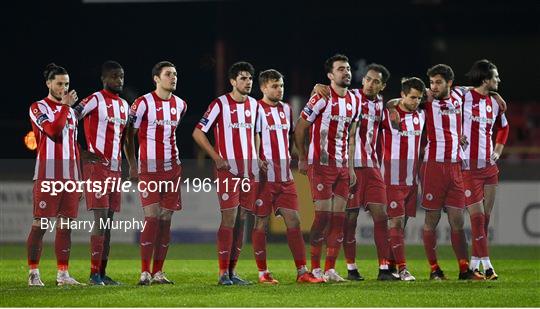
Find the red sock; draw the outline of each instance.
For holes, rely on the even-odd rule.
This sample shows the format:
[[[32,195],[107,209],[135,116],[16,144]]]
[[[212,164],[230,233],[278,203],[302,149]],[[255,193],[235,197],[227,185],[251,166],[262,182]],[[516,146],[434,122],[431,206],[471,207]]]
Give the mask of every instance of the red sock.
[[[434,230],[425,230],[424,228],[423,233],[423,240],[425,252],[432,271],[439,269],[439,265],[438,265],[436,249],[437,243],[437,238],[436,234]]]
[[[311,263],[312,269],[320,268],[320,264],[321,254],[323,242],[325,239],[325,230],[329,222],[331,217],[331,213],[326,211],[315,211],[315,215],[313,223],[311,228],[310,235],[310,243]]]
[[[473,251],[473,256],[480,257],[487,257],[489,256],[488,252],[486,234],[485,236],[484,218],[484,214],[480,213],[471,215],[471,231],[472,235],[471,239]],[[474,249],[476,249],[476,252],[474,252]]]
[[[228,271],[230,259],[231,251],[233,236],[233,229],[229,227],[220,226],[217,233],[217,240],[218,258],[220,275]]]
[[[145,227],[140,236],[140,243],[141,265],[141,272],[150,272],[150,266],[151,262],[157,235],[158,227],[158,218],[154,217],[145,217]]]
[[[388,235],[388,226],[387,219],[378,221],[374,221],[374,238],[377,250],[379,265],[384,265],[389,264],[387,260],[389,256]]]
[[[406,267],[406,264],[404,248],[403,229],[398,227],[394,227],[389,229],[390,240],[390,244],[392,249],[391,251],[395,259],[395,264],[397,264],[399,270],[400,270]]]
[[[152,275],[159,271],[162,271],[163,265],[168,251],[170,239],[170,232],[171,220],[159,220],[159,224],[154,252],[152,270]]]
[[[287,235],[288,245],[292,254],[295,264],[296,268],[299,269],[306,265],[306,252],[304,240],[300,228],[292,228],[287,230]]]
[[[101,263],[103,252],[103,250],[104,236],[98,235],[91,235],[91,270],[91,274],[99,274],[101,271]]]
[[[343,246],[346,263],[351,264],[355,263],[356,249],[356,234],[357,220],[356,218],[353,220],[346,220],[344,227],[344,239]]]
[[[233,239],[230,258],[229,269],[229,273],[234,273],[243,245],[244,225],[244,221],[238,218],[235,227],[233,231]]]
[[[484,224],[486,238],[486,242],[487,242],[488,236],[489,226],[490,218],[490,214],[484,214],[484,219],[485,217]]]
[[[396,258],[394,254],[393,250],[391,246],[392,246],[391,239],[391,231],[390,229],[388,235],[389,233],[388,243],[390,247],[389,250],[389,254],[388,263],[389,267],[391,267],[395,268],[396,266]]]
[[[57,264],[58,270],[67,270],[68,268],[70,254],[71,244],[71,229],[65,229],[57,228],[55,238],[55,252],[57,260]]]
[[[104,239],[103,244],[103,249],[101,265],[100,270],[100,274],[103,278],[104,277],[106,273],[106,269],[108,262],[108,258],[110,250],[110,229],[105,231]]]
[[[264,229],[253,229],[252,234],[252,242],[255,260],[259,271],[267,271],[266,245],[266,233]]]
[[[460,272],[465,272],[468,268],[468,259],[467,244],[464,231],[460,230],[458,231],[451,231],[451,240],[452,246],[460,267]]]
[[[331,269],[335,269],[336,260],[339,254],[340,248],[344,238],[344,232],[345,212],[334,212],[332,215],[326,243],[327,245],[327,251],[325,265],[325,271]]]
[[[45,233],[47,229],[43,229],[39,226],[32,226],[27,241],[27,256],[28,264],[30,269],[34,269],[38,268],[40,260],[42,249],[42,240]]]

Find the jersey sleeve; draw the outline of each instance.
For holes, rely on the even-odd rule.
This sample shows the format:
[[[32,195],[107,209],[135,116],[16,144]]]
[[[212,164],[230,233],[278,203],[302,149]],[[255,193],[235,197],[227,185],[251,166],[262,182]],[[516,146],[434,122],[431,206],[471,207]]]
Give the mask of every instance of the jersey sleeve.
[[[37,128],[43,132],[49,137],[53,139],[62,134],[62,131],[66,123],[68,115],[70,112],[70,107],[66,105],[62,105],[60,111],[56,116],[53,113],[53,118],[49,117],[47,109],[42,103],[36,102],[30,106],[29,112],[30,118],[32,122]]]
[[[145,113],[147,108],[145,99],[139,98],[132,105],[130,109],[128,121],[135,129],[138,129],[140,126]]]
[[[262,130],[262,118],[264,114],[264,112],[260,104],[258,104],[257,107],[257,113],[255,125],[255,131],[256,133],[260,133]]]
[[[497,117],[497,119],[495,125],[496,131],[497,129],[496,138],[496,143],[504,145],[507,141],[509,133],[509,125],[504,113]]]
[[[317,117],[326,106],[327,102],[326,100],[318,95],[313,95],[310,99],[302,111],[300,117],[309,122],[314,122]]]
[[[214,100],[209,106],[207,110],[196,126],[196,128],[198,128],[204,132],[205,133],[207,133],[212,127],[214,125],[217,118],[220,114],[221,113],[221,109],[219,104],[217,100]]]
[[[292,109],[290,105],[289,104],[285,105],[287,106],[289,117],[290,129],[289,133],[291,134],[293,133],[295,129],[295,124]]]
[[[79,120],[85,117],[90,113],[97,108],[97,106],[98,100],[96,95],[92,95],[82,100],[78,105],[73,108],[75,112],[75,114],[78,120]]]

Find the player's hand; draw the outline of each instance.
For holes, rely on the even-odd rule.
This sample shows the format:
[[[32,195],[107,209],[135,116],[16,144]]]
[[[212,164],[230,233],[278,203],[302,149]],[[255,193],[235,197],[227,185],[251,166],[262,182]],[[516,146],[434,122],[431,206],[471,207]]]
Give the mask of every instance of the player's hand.
[[[268,171],[268,165],[267,161],[266,161],[259,159],[258,160],[258,164],[261,171],[266,172]]]
[[[426,101],[429,102],[433,101],[434,98],[433,93],[430,88],[426,88]]]
[[[390,120],[393,129],[394,128],[396,130],[401,131],[401,127],[400,124],[401,120],[398,111],[397,112],[396,108],[388,108]]]
[[[221,157],[218,158],[220,159],[215,160],[215,162],[217,170],[229,170],[230,168],[230,166],[228,162]]]
[[[490,91],[490,95],[492,95],[495,99],[498,105],[499,105],[499,110],[500,108],[501,113],[505,113],[507,109],[507,105],[505,101],[500,95],[499,93],[492,91]]]
[[[298,164],[298,170],[301,174],[306,175],[307,175],[307,171],[308,167],[307,160],[303,159],[299,159]]]
[[[91,152],[90,151],[82,150],[80,154],[81,156],[82,161],[86,163],[106,163],[107,161],[102,159],[102,158]]]
[[[313,89],[312,94],[312,95],[315,94],[326,99],[329,99],[330,97],[330,87],[326,85],[320,84],[316,84]]]
[[[468,147],[469,143],[467,137],[468,136],[462,135],[460,138],[460,144],[463,150],[466,150]]]
[[[349,170],[349,187],[351,188],[355,186],[357,180],[356,175],[353,169]]]
[[[494,150],[491,156],[491,160],[493,163],[497,162],[500,157],[501,154],[495,151]]]
[[[74,105],[78,99],[78,98],[77,94],[75,90],[71,90],[69,93],[65,93],[62,98],[61,103],[61,104],[65,105],[70,106],[70,107]]]
[[[131,181],[138,181],[138,171],[136,166],[130,166],[129,173],[129,178],[127,178]]]

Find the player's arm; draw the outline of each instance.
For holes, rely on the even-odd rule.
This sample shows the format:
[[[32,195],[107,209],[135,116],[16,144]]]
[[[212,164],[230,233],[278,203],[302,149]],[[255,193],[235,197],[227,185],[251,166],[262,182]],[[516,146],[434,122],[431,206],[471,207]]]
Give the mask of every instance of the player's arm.
[[[501,114],[498,118],[495,124],[495,127],[497,131],[496,136],[496,143],[491,158],[495,163],[499,159],[502,154],[505,144],[506,144],[509,132],[509,125],[504,114]]]
[[[355,152],[356,133],[359,128],[358,127],[358,121],[354,121],[349,128],[348,139],[348,143],[349,149],[348,147],[349,157],[349,175],[350,179],[349,182],[349,186],[352,187],[356,184],[357,178],[356,180],[356,175],[354,170]]]
[[[506,112],[507,108],[507,104],[505,100],[501,97],[499,93],[493,91],[489,91],[491,92],[489,93],[495,100],[499,106],[500,112],[501,114]]]
[[[197,127],[193,130],[192,136],[197,145],[205,151],[215,163],[218,170],[228,170],[230,167],[227,161],[222,158],[214,149],[211,144],[206,135],[202,130]]]
[[[126,156],[128,162],[129,168],[129,177],[131,180],[135,180],[138,178],[137,163],[135,152],[135,137],[138,133],[138,129],[133,127],[132,125],[128,125],[126,128],[124,144],[124,152]]]
[[[294,138],[298,154],[298,160],[299,158],[298,167],[300,173],[306,175],[307,173],[307,152],[305,143],[307,130],[308,130],[312,123],[300,117],[298,120],[294,133]]]
[[[393,128],[399,131],[401,130],[400,122],[401,120],[396,108],[400,102],[401,99],[397,98],[389,100],[386,104],[386,108],[388,109],[389,114],[389,118],[392,128]]]
[[[312,97],[316,95],[317,95],[323,98],[328,99],[330,98],[330,92],[331,94],[330,87],[330,86],[322,84],[316,84],[313,89],[311,93],[311,95]]]
[[[67,120],[68,115],[70,112],[70,107],[75,104],[78,98],[75,90],[73,90],[63,96],[61,102],[62,105],[58,116],[49,119],[45,109],[43,110],[40,108],[39,103],[34,103],[30,108],[30,117],[33,122],[50,138],[54,140],[58,137],[61,136]]]

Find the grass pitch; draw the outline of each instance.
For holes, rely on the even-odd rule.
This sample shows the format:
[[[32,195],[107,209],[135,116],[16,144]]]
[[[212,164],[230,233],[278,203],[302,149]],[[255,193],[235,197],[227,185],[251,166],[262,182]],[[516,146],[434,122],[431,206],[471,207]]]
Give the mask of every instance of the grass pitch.
[[[429,269],[421,246],[407,246],[408,268],[417,278],[417,282],[379,282],[375,280],[377,273],[376,253],[373,246],[359,246],[357,264],[367,281],[316,285],[296,284],[294,266],[286,245],[269,243],[269,268],[280,282],[277,286],[259,285],[222,287],[217,285],[217,263],[214,245],[190,245],[172,244],[164,268],[169,278],[175,281],[176,285],[142,287],[136,286],[140,269],[138,245],[113,245],[107,274],[124,284],[117,287],[55,287],[54,282],[56,272],[55,267],[54,251],[51,245],[45,245],[40,270],[46,288],[28,288],[25,245],[0,245],[0,306],[19,307],[179,307],[187,306],[208,307],[343,307],[408,307],[540,307],[540,247],[512,246],[491,247],[491,257],[500,279],[496,281],[476,282],[457,281],[457,265],[450,247],[442,245],[439,251],[440,263],[449,280],[442,282],[428,281]],[[70,264],[70,275],[85,283],[89,274],[89,246],[81,244],[73,246]],[[250,245],[245,245],[238,267],[238,273],[255,283],[257,279],[257,272]],[[337,270],[340,274],[347,274],[344,262],[339,260]]]

